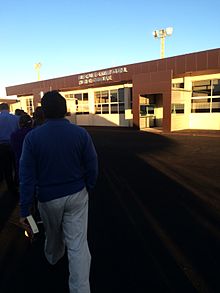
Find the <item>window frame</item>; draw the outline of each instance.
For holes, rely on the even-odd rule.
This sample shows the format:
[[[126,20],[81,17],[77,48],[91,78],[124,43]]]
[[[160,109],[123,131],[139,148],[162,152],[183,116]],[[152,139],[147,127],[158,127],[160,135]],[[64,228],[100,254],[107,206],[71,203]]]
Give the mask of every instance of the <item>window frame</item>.
[[[124,114],[125,112],[125,106],[124,99],[125,101],[124,93],[125,95],[124,88],[117,88],[115,89],[111,89],[105,90],[107,89],[96,91],[94,93],[94,102],[95,114],[110,114],[108,115],[115,114]],[[115,95],[114,100],[116,101],[112,101],[112,94],[113,94]],[[119,95],[123,90],[123,97]],[[122,97],[123,102],[119,101],[120,97]],[[114,106],[115,110],[112,111],[112,110]],[[109,110],[104,110],[104,109],[108,109]]]
[[[84,115],[89,114],[89,97],[88,92],[83,92],[79,93],[76,93],[74,94],[74,98],[76,102],[76,115]]]
[[[196,81],[192,83],[192,87],[191,108],[191,113],[213,113],[220,112],[220,103],[219,98],[220,100],[220,79],[211,79]],[[201,95],[196,95],[194,94],[194,90],[195,84],[199,85],[198,86],[198,87],[205,86],[211,87],[207,89],[210,90],[210,95],[202,95],[202,91],[201,90]],[[215,94],[215,87],[219,87],[219,94]],[[203,100],[205,101],[203,103],[202,99]]]

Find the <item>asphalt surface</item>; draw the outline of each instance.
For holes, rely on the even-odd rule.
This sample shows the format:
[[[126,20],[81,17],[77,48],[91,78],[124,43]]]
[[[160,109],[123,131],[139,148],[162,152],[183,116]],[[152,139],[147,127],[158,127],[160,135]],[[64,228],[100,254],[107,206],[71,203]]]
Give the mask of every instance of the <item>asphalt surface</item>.
[[[169,134],[155,134],[151,132],[120,128],[97,128],[89,127],[88,130],[93,138],[99,157],[99,177],[95,190],[90,196],[88,240],[92,257],[90,280],[92,293],[154,293],[161,292],[165,293],[220,292],[220,228],[220,132],[181,132]],[[56,266],[50,266],[46,261],[43,254],[44,230],[40,225],[40,235],[34,243],[30,245],[18,223],[18,209],[16,197],[6,191],[3,182],[0,191],[0,293],[29,292],[68,292],[68,271],[66,255]]]

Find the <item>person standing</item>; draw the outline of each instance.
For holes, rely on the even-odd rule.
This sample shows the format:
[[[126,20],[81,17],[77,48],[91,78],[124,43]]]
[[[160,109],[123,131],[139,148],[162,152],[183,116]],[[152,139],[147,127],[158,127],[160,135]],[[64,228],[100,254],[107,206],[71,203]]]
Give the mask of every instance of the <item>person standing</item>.
[[[45,244],[44,251],[46,258],[51,265],[55,264],[61,259],[65,252],[66,246],[69,266],[69,285],[70,293],[90,293],[89,276],[91,257],[88,245],[87,238],[88,204],[88,194],[94,187],[96,183],[98,172],[98,165],[97,154],[94,145],[90,136],[85,129],[73,124],[64,118],[67,111],[66,102],[65,98],[57,91],[52,91],[44,94],[41,101],[41,105],[45,116],[46,121],[40,126],[29,132],[25,138],[20,163],[19,175],[20,179],[20,222],[25,228],[25,219],[31,212],[35,188],[37,185],[38,206],[45,230]]]
[[[22,109],[17,108],[16,110],[15,108],[15,115],[17,116],[21,116],[27,113]]]
[[[18,129],[19,129],[19,117],[10,113],[9,112],[9,105],[6,103],[1,103],[0,106],[0,163],[1,161],[0,168],[0,175],[1,179],[5,179],[7,186],[8,190],[12,191],[13,193],[16,189],[15,188],[14,176],[15,168],[14,154],[11,148],[10,141],[11,134]]]
[[[35,112],[33,114],[33,126],[34,128],[39,126],[43,124],[45,120],[44,113],[41,106],[38,106],[35,110]]]
[[[17,187],[19,184],[19,161],[21,156],[23,143],[25,137],[30,130],[32,130],[32,119],[28,114],[24,114],[20,116],[19,117],[19,126],[20,128],[15,131],[11,134],[10,142],[15,158],[15,181]]]

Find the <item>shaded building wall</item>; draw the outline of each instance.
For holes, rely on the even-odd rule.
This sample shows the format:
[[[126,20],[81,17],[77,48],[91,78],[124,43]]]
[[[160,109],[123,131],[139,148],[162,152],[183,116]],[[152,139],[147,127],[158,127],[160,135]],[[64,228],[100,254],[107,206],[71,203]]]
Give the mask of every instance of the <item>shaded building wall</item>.
[[[139,129],[139,99],[140,95],[153,94],[157,94],[162,95],[163,105],[163,124],[162,122],[163,131],[168,132],[171,130],[171,96],[172,76],[172,72],[170,69],[169,71],[157,72],[153,72],[144,74],[137,74],[133,76],[133,123],[134,127]]]

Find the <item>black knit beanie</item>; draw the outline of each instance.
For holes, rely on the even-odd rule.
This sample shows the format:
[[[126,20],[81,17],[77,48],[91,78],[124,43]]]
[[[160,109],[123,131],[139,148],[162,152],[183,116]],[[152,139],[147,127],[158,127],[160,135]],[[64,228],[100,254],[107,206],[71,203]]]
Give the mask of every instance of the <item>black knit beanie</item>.
[[[66,102],[65,98],[57,91],[52,91],[45,93],[41,100],[41,104],[43,112],[44,112],[45,118],[53,119],[62,118],[65,116],[67,111]]]

